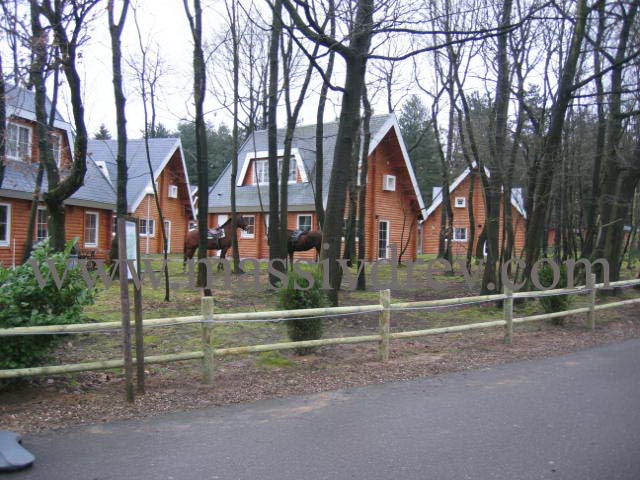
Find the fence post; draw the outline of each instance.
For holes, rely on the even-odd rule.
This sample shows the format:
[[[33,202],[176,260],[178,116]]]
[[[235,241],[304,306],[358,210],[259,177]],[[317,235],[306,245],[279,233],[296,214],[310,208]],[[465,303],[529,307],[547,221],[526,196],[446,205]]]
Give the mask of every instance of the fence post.
[[[202,372],[202,382],[205,384],[211,384],[213,375],[214,366],[213,345],[212,347],[213,337],[213,297],[209,296],[204,296],[201,298],[202,326],[202,347],[203,351]]]
[[[597,292],[596,285],[596,274],[591,273],[589,277],[589,282],[588,286],[590,289],[590,302],[588,316],[588,326],[591,331],[595,331],[596,319],[596,315],[595,308]]]
[[[381,362],[386,362],[389,358],[390,322],[391,310],[390,312],[391,297],[391,293],[389,289],[379,291],[380,304],[383,309],[379,312],[379,332],[380,336],[379,345],[379,358]]]
[[[513,289],[505,285],[504,288],[504,294],[506,297],[503,303],[503,314],[505,322],[505,327],[504,344],[512,344],[513,324]]]

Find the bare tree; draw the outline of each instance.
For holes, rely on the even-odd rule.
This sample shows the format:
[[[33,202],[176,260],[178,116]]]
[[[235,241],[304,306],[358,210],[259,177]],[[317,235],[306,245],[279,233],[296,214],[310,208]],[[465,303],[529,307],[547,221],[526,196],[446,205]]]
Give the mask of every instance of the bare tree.
[[[31,76],[35,89],[36,115],[40,161],[44,163],[49,189],[43,194],[49,215],[48,222],[51,245],[54,250],[61,251],[65,244],[65,212],[64,201],[72,195],[82,186],[86,170],[86,161],[88,136],[84,118],[84,107],[82,99],[81,81],[77,66],[78,48],[85,38],[88,20],[98,0],[87,0],[80,2],[56,1],[53,6],[49,0],[31,0],[31,27],[33,36],[31,72]],[[47,33],[40,19],[46,19],[60,54],[57,60],[60,64],[69,88],[75,129],[75,140],[72,163],[63,179],[59,167],[53,158],[46,120],[46,90],[44,72],[48,46]]]
[[[204,117],[204,100],[206,92],[206,67],[204,57],[202,37],[202,12],[200,0],[193,0],[193,12],[192,14],[189,0],[183,0],[184,8],[189,24],[194,44],[193,62],[196,141],[196,161],[198,181],[198,189],[200,193],[198,199],[198,225],[199,233],[198,260],[207,259],[208,206],[208,178],[206,128]],[[206,284],[206,266],[199,261],[198,270],[198,285],[204,288]],[[211,292],[205,289],[205,295],[210,295]]]

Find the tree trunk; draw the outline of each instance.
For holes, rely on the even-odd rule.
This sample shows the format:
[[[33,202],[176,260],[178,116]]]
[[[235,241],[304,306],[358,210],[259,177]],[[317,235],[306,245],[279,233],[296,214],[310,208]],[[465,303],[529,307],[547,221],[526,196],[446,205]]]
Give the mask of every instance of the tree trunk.
[[[329,53],[328,63],[320,93],[316,121],[316,142],[315,183],[315,207],[319,228],[323,229],[324,219],[323,187],[324,173],[324,115],[329,87],[333,71],[335,56],[335,51],[331,50]],[[329,0],[329,7],[327,15],[330,17],[330,31],[331,37],[335,35],[336,22],[335,19],[335,4],[334,0]]]
[[[268,138],[268,161],[269,183],[269,223],[268,227],[269,253],[269,260],[284,260],[286,256],[286,249],[280,236],[280,210],[279,206],[278,149],[277,120],[278,92],[279,44],[282,32],[282,22],[281,18],[282,6],[282,0],[275,0],[273,9],[272,28],[269,52],[269,75],[267,132]],[[280,261],[273,265],[277,270],[284,270],[284,266]],[[275,283],[276,277],[270,278],[271,285]]]
[[[202,12],[200,0],[194,0],[194,15],[191,15],[187,0],[183,0],[185,9],[189,22],[194,44],[193,58],[194,76],[195,129],[196,145],[196,163],[198,183],[198,227],[199,231],[198,260],[207,259],[208,204],[208,158],[206,134],[206,126],[204,118],[204,102],[206,91],[206,70],[202,45]],[[198,263],[198,286],[205,288],[207,281],[206,265]],[[210,291],[204,290],[205,295],[210,295]]]
[[[357,289],[362,291],[366,290],[366,274],[364,270],[364,265],[366,254],[366,230],[365,226],[366,214],[366,202],[367,198],[366,193],[367,188],[368,166],[368,153],[370,146],[371,135],[370,126],[370,121],[372,114],[372,109],[368,97],[366,85],[363,89],[362,99],[364,114],[362,121],[363,137],[363,141],[360,171],[360,184],[358,194],[358,220],[357,224],[358,230],[358,241],[357,270],[359,273],[357,279]]]
[[[560,151],[564,122],[567,109],[572,98],[572,89],[583,39],[585,35],[585,28],[589,11],[585,0],[578,0],[576,8],[576,19],[571,41],[571,45],[561,72],[556,100],[551,109],[551,116],[548,129],[544,139],[540,163],[536,180],[536,187],[526,235],[524,253],[526,266],[524,272],[524,277],[529,280],[532,266],[539,258],[544,232],[552,183]]]

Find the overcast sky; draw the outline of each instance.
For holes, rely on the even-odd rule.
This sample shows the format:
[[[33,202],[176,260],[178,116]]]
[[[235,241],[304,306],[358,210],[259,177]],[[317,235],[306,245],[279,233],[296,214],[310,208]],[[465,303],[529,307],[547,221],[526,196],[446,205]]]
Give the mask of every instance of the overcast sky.
[[[137,17],[145,42],[157,43],[166,64],[166,72],[161,81],[157,102],[158,121],[173,130],[180,121],[193,118],[192,38],[181,0],[138,0]],[[110,40],[106,16],[101,14],[96,21],[89,41],[83,48],[82,66],[86,122],[92,135],[103,122],[114,136],[116,129],[112,79]],[[123,62],[127,103],[128,134],[130,138],[139,137],[144,126],[143,106],[130,68]],[[140,50],[133,15],[130,10],[122,37],[124,59],[138,58]],[[225,12],[222,4],[219,12],[213,6],[204,10],[204,28],[207,39],[212,41],[216,33],[225,30]],[[232,118],[211,93],[207,91],[206,120],[215,125],[223,122],[229,125]],[[301,115],[300,124],[315,123],[318,85],[317,81],[308,93],[309,101],[305,102]],[[327,107],[325,120],[334,120],[339,113],[339,96],[334,93]],[[66,94],[59,108],[64,116],[71,120],[71,112]],[[338,76],[342,69],[337,65]]]

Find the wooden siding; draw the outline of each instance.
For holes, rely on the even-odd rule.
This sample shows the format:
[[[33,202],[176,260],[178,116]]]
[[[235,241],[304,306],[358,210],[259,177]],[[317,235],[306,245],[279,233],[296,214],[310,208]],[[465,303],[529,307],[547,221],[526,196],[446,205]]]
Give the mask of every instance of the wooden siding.
[[[158,178],[158,183],[157,187],[164,219],[171,222],[170,243],[170,253],[182,253],[189,220],[191,219],[190,212],[188,186],[185,182],[185,176],[179,150],[176,151]],[[160,217],[153,194],[149,193],[142,200],[132,215],[140,219],[153,218],[155,224],[154,235],[149,237],[140,236],[140,248],[141,254],[155,254],[163,251]],[[169,185],[176,185],[178,189],[178,198],[169,198]]]
[[[468,196],[471,183],[471,176],[467,176],[450,195],[453,212],[453,228],[466,228],[468,238],[470,225],[469,221]],[[423,253],[432,254],[437,254],[440,231],[440,223],[443,205],[439,205],[423,224]],[[484,227],[485,219],[485,208],[484,193],[481,181],[476,175],[475,180],[473,202],[475,223],[476,225],[473,249],[474,253],[477,245],[478,239]],[[524,247],[525,231],[525,218],[512,206],[512,215],[515,238],[515,255],[519,255]],[[457,255],[466,255],[469,244],[468,241],[452,241],[452,252]],[[464,208],[455,207],[455,197],[463,197],[466,203]],[[503,223],[501,207],[500,236],[500,245],[502,241]]]
[[[12,115],[8,119],[9,122],[29,127],[31,130],[31,156],[30,161],[34,163],[39,162],[39,150],[37,130],[37,126],[36,122]],[[70,148],[66,131],[59,128],[53,128],[52,132],[61,137],[61,163],[64,168],[70,166],[71,161]]]
[[[107,258],[110,246],[111,236],[111,219],[113,214],[112,210],[72,206],[67,206],[65,222],[67,241],[78,237],[78,247],[84,251],[92,251],[97,258]],[[0,203],[11,205],[11,225],[8,246],[0,246],[0,260],[5,267],[20,264],[24,250],[27,235],[29,214],[31,204],[30,200],[1,197]],[[85,242],[85,215],[87,211],[96,212],[99,217],[97,244],[95,247],[86,247]]]
[[[390,224],[389,245],[396,245],[399,253],[406,247],[403,259],[415,259],[417,251],[417,225],[419,209],[417,200],[396,134],[392,129],[379,144],[369,158],[365,220],[366,260],[378,260],[378,224],[380,220],[388,220]],[[242,213],[242,215],[254,215],[256,220],[256,232],[253,238],[244,238],[238,233],[240,254],[242,258],[255,258],[266,259],[270,255],[266,235],[265,214],[257,211]],[[318,230],[317,218],[314,211],[288,212],[288,229],[295,229],[297,225],[297,216],[303,214],[312,215],[312,230]],[[383,179],[386,174],[396,175],[396,191],[383,191]],[[295,252],[295,258],[315,259],[315,250],[304,252]],[[216,227],[219,223],[219,214],[209,214],[209,227]],[[252,181],[252,168],[249,168],[242,184]],[[348,208],[347,202],[345,214]]]

